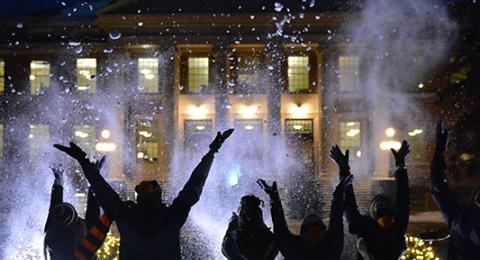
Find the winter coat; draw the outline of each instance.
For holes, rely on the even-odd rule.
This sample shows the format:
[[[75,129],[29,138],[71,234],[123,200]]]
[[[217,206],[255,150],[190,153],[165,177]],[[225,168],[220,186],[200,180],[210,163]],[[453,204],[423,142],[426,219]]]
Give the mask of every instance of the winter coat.
[[[271,212],[274,229],[274,235],[278,240],[280,252],[284,256],[286,260],[313,260],[318,259],[335,260],[340,259],[342,253],[344,236],[343,229],[343,201],[333,199],[331,206],[330,217],[329,224],[325,238],[321,244],[313,246],[306,244],[299,235],[295,235],[291,233],[288,227],[280,199],[271,201],[272,207]],[[304,221],[301,226],[309,224]]]
[[[462,205],[456,200],[455,196],[448,186],[446,179],[446,166],[443,153],[436,151],[431,166],[431,191],[434,199],[450,229],[450,236],[448,248],[448,259],[457,260],[468,260],[479,259],[480,255],[480,209],[472,202],[466,205]]]
[[[407,171],[403,168],[398,168],[395,173],[395,177],[397,186],[396,195],[394,226],[388,230],[382,230],[373,217],[361,215],[357,206],[353,189],[351,185],[346,188],[346,193],[345,197],[346,203],[346,218],[349,224],[349,232],[357,236],[363,249],[357,248],[357,259],[363,259],[368,255],[369,260],[397,260],[406,248],[405,236],[409,220],[409,213],[410,201],[408,181]]]
[[[222,245],[222,252],[225,257],[230,260],[274,260],[278,253],[278,250],[273,233],[270,230],[262,221],[261,225],[257,227],[250,226],[244,227],[239,227],[230,223],[229,227],[224,237]]]
[[[98,204],[94,197],[88,196],[87,209],[85,216],[85,220],[78,217],[76,221],[67,227],[57,227],[51,220],[50,213],[47,218],[47,222],[45,228],[45,236],[44,243],[45,249],[49,251],[50,259],[55,260],[72,259],[76,248],[81,243],[89,228],[97,221],[100,209]],[[63,186],[54,184],[52,188],[50,207],[49,213],[57,205],[63,202]]]
[[[139,259],[145,260],[152,259],[160,259],[165,260],[176,259],[180,259],[180,246],[179,242],[180,230],[187,218],[191,208],[199,199],[214,158],[213,152],[209,152],[202,159],[192,173],[188,181],[170,206],[165,206],[161,202],[151,208],[144,208],[141,205],[131,201],[122,201],[119,196],[100,174],[97,168],[86,160],[80,162],[85,175],[96,195],[102,207],[115,219],[120,235],[120,259],[126,259],[130,260]]]

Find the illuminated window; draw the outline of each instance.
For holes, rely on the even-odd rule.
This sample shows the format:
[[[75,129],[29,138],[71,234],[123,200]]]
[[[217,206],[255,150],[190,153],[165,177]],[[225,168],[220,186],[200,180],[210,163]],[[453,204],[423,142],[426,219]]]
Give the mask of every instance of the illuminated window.
[[[259,73],[258,73],[260,66],[260,61],[259,57],[251,56],[243,56],[237,58],[237,63],[235,68],[237,75],[237,85],[236,87],[239,93],[253,93],[258,92],[259,82]]]
[[[212,125],[212,120],[184,120],[184,133],[185,137],[184,141],[184,146],[187,151],[195,152],[206,148],[211,140],[212,136],[212,129],[213,123]]]
[[[87,153],[88,156],[92,156],[96,154],[95,150],[96,140],[96,131],[95,127],[88,125],[82,125],[78,126],[74,126],[74,142]]]
[[[408,130],[408,137],[409,135],[408,141],[410,145],[411,153],[409,156],[415,160],[424,160],[426,159],[425,154],[426,148],[425,133],[423,129],[421,128],[412,128]]]
[[[90,93],[94,93],[96,89],[96,73],[97,64],[96,59],[92,58],[81,58],[77,60],[77,89],[81,91],[89,92]]]
[[[347,122],[340,122],[340,147],[343,149],[347,149],[360,148],[361,144],[361,123],[357,121],[349,121]]]
[[[158,93],[159,85],[158,58],[138,58],[138,68],[139,76],[138,74],[139,83],[138,81],[140,92],[147,93]]]
[[[5,89],[5,62],[2,60],[0,60],[0,94],[3,94]]]
[[[313,134],[313,120],[311,119],[286,119],[285,124],[285,130],[286,134]]]
[[[345,92],[352,91],[358,88],[360,83],[359,76],[359,58],[355,56],[350,55],[348,56],[340,56],[338,61],[339,63],[339,84],[340,90]]]
[[[209,57],[188,57],[188,91],[191,93],[203,93],[207,90],[209,82]]]
[[[235,120],[235,129],[238,129],[238,131],[246,133],[261,133],[263,130],[263,124],[261,119],[237,119],[239,120]]]
[[[33,162],[37,162],[42,156],[42,152],[48,147],[49,135],[49,130],[48,125],[30,125],[29,141],[30,147],[30,161]]]
[[[31,94],[34,95],[38,94],[46,89],[50,84],[50,65],[48,62],[44,61],[32,61],[30,64],[30,76],[29,76],[31,88]]]
[[[159,152],[159,144],[157,136],[154,132],[154,128],[152,122],[147,120],[143,120],[138,123],[136,131],[136,154],[137,160],[147,161],[149,162],[153,162],[158,160]]]
[[[301,92],[309,89],[309,60],[308,56],[288,56],[288,90],[290,93]]]

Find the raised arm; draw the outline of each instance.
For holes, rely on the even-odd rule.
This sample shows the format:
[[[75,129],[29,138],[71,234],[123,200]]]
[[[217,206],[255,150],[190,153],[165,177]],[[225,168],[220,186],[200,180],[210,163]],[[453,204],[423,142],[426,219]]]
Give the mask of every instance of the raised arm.
[[[88,191],[87,207],[85,215],[85,220],[87,227],[88,231],[97,222],[99,217],[100,217],[100,206],[91,188],[89,188]]]
[[[409,221],[410,209],[410,199],[408,178],[407,171],[405,164],[405,157],[409,154],[410,150],[407,141],[403,140],[401,147],[398,151],[391,149],[394,156],[397,169],[395,172],[395,177],[397,186],[396,197],[396,209],[395,222],[400,231],[404,234],[406,233]]]
[[[444,218],[448,225],[454,220],[460,211],[461,207],[454,194],[449,187],[446,180],[446,165],[444,157],[444,151],[446,150],[448,139],[448,132],[445,128],[444,130],[442,121],[438,121],[436,129],[436,146],[434,156],[430,166],[431,180],[431,192],[434,200],[441,211]]]
[[[230,129],[222,133],[218,132],[216,137],[213,141],[209,146],[210,150],[204,155],[200,162],[195,168],[192,173],[190,177],[177,197],[172,203],[170,207],[173,213],[177,218],[181,219],[185,219],[191,207],[196,204],[199,200],[206,180],[208,176],[214,158],[214,154],[218,151],[226,139],[233,133],[234,129]]]
[[[122,201],[117,193],[108,183],[99,172],[105,160],[105,156],[100,160],[92,163],[86,156],[86,153],[74,143],[70,142],[70,147],[63,146],[55,143],[54,147],[66,153],[79,162],[82,168],[83,172],[91,187],[94,193],[104,211],[108,213],[110,217],[115,218],[119,212]]]
[[[279,239],[280,244],[285,243],[288,238],[291,234],[288,227],[279,195],[277,187],[277,183],[274,181],[271,187],[262,179],[256,181],[260,187],[269,195],[271,204],[271,213],[273,225],[274,232],[275,236]]]
[[[332,249],[332,250],[336,251],[338,258],[340,258],[343,248],[344,239],[343,224],[344,199],[345,189],[347,186],[351,186],[351,184],[353,177],[352,175],[347,175],[342,178],[340,182],[335,189],[333,193],[333,198],[331,206],[329,225],[327,233],[327,237]]]
[[[57,205],[63,202],[63,186],[64,182],[63,177],[63,169],[61,169],[55,166],[54,165],[51,169],[54,175],[54,182],[52,186],[51,197],[50,199],[49,212],[45,226],[44,231],[46,231],[49,225],[50,219],[49,215],[53,208]]]

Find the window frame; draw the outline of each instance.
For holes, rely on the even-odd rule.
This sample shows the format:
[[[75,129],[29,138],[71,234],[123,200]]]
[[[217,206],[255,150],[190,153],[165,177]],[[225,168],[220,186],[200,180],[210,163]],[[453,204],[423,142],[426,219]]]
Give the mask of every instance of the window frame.
[[[95,58],[89,57],[82,57],[76,59],[75,67],[76,75],[75,88],[77,92],[84,93],[92,94],[97,92],[97,85],[98,65],[98,60],[95,56]],[[89,83],[87,82],[93,82],[88,89],[79,89],[79,87],[88,87],[86,86],[88,85],[82,86],[80,86],[79,81],[80,70],[79,67],[79,60],[88,60],[86,59],[94,60],[95,62],[95,79],[86,79],[87,84]],[[83,70],[91,69],[91,67],[85,67]],[[89,75],[92,76],[92,74]],[[90,70],[89,73],[91,72]]]
[[[153,57],[139,56],[141,57],[137,57],[137,75],[138,93],[148,95],[154,95],[159,94],[161,93],[160,78],[160,61],[158,57]],[[155,75],[157,79],[155,91],[144,91],[147,89],[140,90],[141,83],[142,79],[142,75],[140,65],[140,61],[141,59],[145,59],[145,60],[149,59],[157,61],[156,66],[156,74],[152,74]]]
[[[31,60],[30,63],[30,76],[29,74],[30,94],[33,95],[38,95],[50,87],[51,81],[51,63],[47,60]],[[40,75],[38,76],[33,74],[33,70],[32,65],[37,62],[45,62],[48,67],[47,71],[48,71],[47,75]],[[44,86],[40,85],[38,88],[33,85],[34,80],[37,80],[38,77],[42,78],[46,78],[48,83]],[[32,74],[35,78],[33,81],[31,78]],[[44,69],[40,69],[41,72]]]
[[[212,94],[214,91],[210,77],[211,77],[211,63],[212,61],[210,53],[202,53],[204,52],[196,53],[189,53],[183,52],[180,56],[180,81],[179,81],[181,89],[180,92],[181,94],[198,95]],[[191,89],[189,79],[189,58],[208,58],[208,66],[207,73],[208,71],[207,77],[208,83],[205,90],[197,92],[192,92]]]

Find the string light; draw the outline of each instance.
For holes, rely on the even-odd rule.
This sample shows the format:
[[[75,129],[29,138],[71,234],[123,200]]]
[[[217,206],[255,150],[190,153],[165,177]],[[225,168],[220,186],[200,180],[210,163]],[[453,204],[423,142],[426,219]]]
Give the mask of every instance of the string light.
[[[400,259],[411,260],[415,259],[434,260],[439,260],[441,259],[437,256],[435,251],[431,245],[426,243],[421,239],[417,237],[408,235],[405,237],[407,245],[407,249],[403,254]]]
[[[102,246],[97,252],[97,259],[100,260],[118,260],[119,258],[119,253],[120,239],[118,235],[113,235],[112,233],[108,233],[106,238]]]

